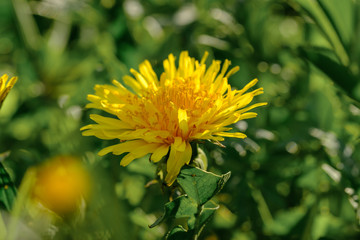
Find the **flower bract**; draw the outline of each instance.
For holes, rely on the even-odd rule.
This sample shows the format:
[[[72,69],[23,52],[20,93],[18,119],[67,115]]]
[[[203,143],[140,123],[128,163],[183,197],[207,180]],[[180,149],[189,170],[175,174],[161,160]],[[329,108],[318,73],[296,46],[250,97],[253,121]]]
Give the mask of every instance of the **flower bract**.
[[[131,69],[132,76],[124,76],[123,81],[130,89],[114,79],[111,85],[95,85],[95,94],[88,96],[89,103],[88,108],[100,109],[114,116],[109,117],[93,114],[89,117],[97,123],[88,125],[81,129],[84,136],[95,136],[101,139],[119,139],[120,143],[103,148],[98,154],[102,156],[110,152],[116,155],[127,153],[122,159],[120,164],[125,166],[135,159],[151,153],[151,161],[158,162],[167,155],[165,182],[169,185],[173,183],[182,167],[190,162],[192,154],[191,142],[198,140],[209,140],[215,142],[223,141],[225,137],[245,138],[246,134],[239,132],[229,132],[232,128],[228,126],[241,120],[256,117],[256,113],[249,111],[253,108],[267,104],[263,103],[250,104],[255,96],[263,93],[263,88],[247,91],[257,83],[257,79],[251,81],[242,90],[233,90],[228,82],[228,78],[240,69],[236,67],[229,70],[230,61],[226,60],[221,67],[221,61],[214,60],[207,68],[205,62],[209,53],[205,53],[200,62],[189,56],[187,51],[182,51],[177,64],[174,57],[171,53],[163,62],[164,72],[158,77],[148,60],[140,64],[138,71]]]

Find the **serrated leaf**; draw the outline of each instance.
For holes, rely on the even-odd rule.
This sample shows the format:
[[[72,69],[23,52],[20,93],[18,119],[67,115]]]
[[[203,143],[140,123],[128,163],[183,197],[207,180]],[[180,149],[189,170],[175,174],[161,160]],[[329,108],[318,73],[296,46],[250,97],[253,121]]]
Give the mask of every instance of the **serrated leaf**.
[[[165,210],[163,215],[152,224],[148,227],[152,228],[156,226],[165,220],[170,217],[177,218],[189,218],[194,217],[194,216],[197,212],[197,206],[195,202],[187,196],[186,195],[182,195],[174,200],[165,204]]]
[[[175,227],[167,234],[166,239],[167,240],[188,240],[192,239],[193,235],[189,230],[189,232],[184,229],[181,225],[179,225]]]
[[[195,167],[185,166],[181,171],[177,179],[177,181],[179,184],[188,195],[189,197],[194,199],[199,205],[203,205],[208,201],[221,190],[229,178],[231,173],[229,172],[223,175],[217,175],[213,173],[205,171]]]
[[[16,196],[16,190],[15,186],[6,170],[5,169],[2,163],[0,161],[0,208],[5,210],[10,211],[11,208],[15,200]]]

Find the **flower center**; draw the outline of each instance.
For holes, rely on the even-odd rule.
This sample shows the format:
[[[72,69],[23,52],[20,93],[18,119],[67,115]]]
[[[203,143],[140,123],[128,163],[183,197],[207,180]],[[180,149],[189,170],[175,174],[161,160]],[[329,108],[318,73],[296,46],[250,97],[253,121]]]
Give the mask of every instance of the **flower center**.
[[[210,93],[208,90],[208,86],[206,86],[193,76],[190,76],[186,78],[176,78],[168,82],[166,86],[162,85],[158,87],[157,91],[150,90],[143,94],[144,95],[138,99],[141,101],[141,111],[138,112],[146,125],[144,128],[149,128],[155,130],[164,130],[169,132],[173,136],[181,136],[179,129],[179,124],[178,113],[179,109],[187,111],[187,120],[189,128],[190,128],[194,125],[196,120],[200,118],[209,109],[213,107],[217,99],[222,96],[218,93]],[[187,137],[189,137],[193,131],[190,131]]]

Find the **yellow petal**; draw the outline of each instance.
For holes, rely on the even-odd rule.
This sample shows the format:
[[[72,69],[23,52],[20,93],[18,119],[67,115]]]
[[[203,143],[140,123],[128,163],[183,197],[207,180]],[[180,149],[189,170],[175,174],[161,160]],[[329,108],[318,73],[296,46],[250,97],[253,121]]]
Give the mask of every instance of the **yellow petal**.
[[[148,154],[153,152],[158,148],[159,144],[144,144],[135,149],[137,150],[135,151],[131,150],[130,153],[123,157],[120,163],[121,166],[126,166],[135,159],[140,158]]]
[[[141,85],[133,78],[127,75],[123,77],[123,81],[124,81],[126,85],[130,86],[136,93],[140,94],[141,90]]]
[[[105,126],[110,129],[130,129],[131,127],[130,125],[120,120],[113,118],[105,117],[95,114],[90,114],[90,118],[99,124]]]
[[[175,137],[174,140],[174,144],[173,142],[172,147],[176,149],[178,151],[184,152],[183,151],[185,150],[186,146],[186,142],[180,137]]]
[[[209,54],[206,50],[202,58],[200,63],[201,65],[204,64]]]
[[[18,77],[12,77],[9,81],[7,85],[7,87],[11,87],[12,88],[17,81],[18,79]]]
[[[8,76],[9,75],[5,74],[1,76],[0,79],[0,91],[5,88],[5,85],[8,78]]]
[[[242,109],[236,112],[240,113],[243,113],[248,111],[254,108],[267,105],[269,103],[265,102],[260,102],[262,103],[257,103],[250,106]]]
[[[255,118],[257,115],[257,113],[251,112],[246,112],[248,113],[241,114],[239,121],[240,120],[248,119],[252,118]]]
[[[242,94],[255,85],[256,85],[256,84],[258,81],[258,79],[255,79],[253,80],[247,84],[244,88],[239,91],[240,94]]]
[[[144,76],[144,77],[148,83],[155,91],[159,89],[157,88],[158,84],[158,80],[157,76],[152,67],[149,61],[147,60],[144,61],[144,62],[139,65],[139,70],[142,76]]]
[[[107,131],[103,129],[102,130],[102,126],[96,125],[87,125],[80,130],[84,131],[82,133],[83,136],[95,136],[102,139],[113,139],[118,138],[116,137],[124,131],[122,130]]]
[[[236,132],[218,132],[220,133],[215,133],[216,135],[225,137],[229,137],[242,138],[242,139],[247,137],[244,133]]]
[[[5,74],[0,77],[0,107],[10,91],[16,82],[18,78],[16,77],[12,77],[8,82],[8,76],[9,75]]]
[[[165,180],[168,186],[172,185],[180,171],[182,167],[190,162],[192,153],[191,145],[187,142],[186,143],[186,147],[184,151],[183,152],[177,151],[175,147],[171,146],[171,148],[169,158],[167,164],[167,174]]]
[[[178,111],[178,116],[179,126],[181,130],[182,134],[182,136],[186,136],[187,135],[189,130],[188,125],[187,113],[186,110],[180,109]]]
[[[98,155],[102,156],[108,153],[113,152],[113,154],[117,155],[121,155],[122,153],[129,152],[133,151],[147,143],[148,142],[146,142],[142,140],[132,140],[134,141],[129,141],[110,146],[105,148],[100,151],[99,151]]]
[[[161,160],[169,151],[169,146],[167,145],[162,145],[156,149],[153,153],[150,158],[151,160],[152,161],[156,163],[157,162]]]
[[[146,80],[140,73],[133,69],[130,69],[130,71],[135,77],[138,83],[141,83],[139,84],[143,87],[141,88],[148,88],[148,86],[149,86],[147,81]]]
[[[137,158],[136,155],[135,155],[132,153],[128,153],[128,154],[124,156],[120,162],[121,167],[122,166],[126,166],[130,163],[135,159]]]
[[[230,76],[234,74],[241,69],[239,68],[241,67],[237,66],[233,68],[225,75],[225,78],[229,78]]]
[[[166,78],[165,80],[170,81],[172,81],[174,79],[176,72],[175,62],[175,58],[174,58],[173,54],[169,54],[168,59],[164,60],[163,64]]]

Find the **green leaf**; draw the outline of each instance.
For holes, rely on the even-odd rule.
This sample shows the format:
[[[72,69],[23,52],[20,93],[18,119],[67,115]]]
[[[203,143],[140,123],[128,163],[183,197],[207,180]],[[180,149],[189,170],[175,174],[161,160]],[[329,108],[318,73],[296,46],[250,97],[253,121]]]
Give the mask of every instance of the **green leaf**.
[[[349,46],[352,37],[354,32],[354,21],[355,5],[352,0],[344,0],[340,1],[336,0],[320,0],[319,3],[331,22],[334,28],[338,34],[342,41],[344,46]]]
[[[325,95],[324,91],[319,91],[315,92],[311,95],[309,97],[310,102],[309,111],[314,122],[316,122],[318,126],[322,129],[327,130],[325,131],[330,130],[333,125],[334,121],[334,113],[332,104],[329,100],[327,96]]]
[[[329,57],[315,49],[301,49],[301,54],[313,64],[323,72],[331,79],[349,95],[349,97],[356,98],[355,93],[354,95],[354,90],[358,83],[358,81],[354,75],[350,71],[348,68],[338,63]]]
[[[199,235],[200,234],[202,230],[209,221],[219,207],[216,203],[212,201],[207,201],[203,206],[201,210],[200,215],[195,215],[195,217],[188,220],[188,227],[189,231],[191,231],[195,232]]]
[[[177,181],[179,184],[188,195],[189,197],[194,199],[199,205],[202,205],[208,201],[221,190],[227,181],[230,177],[231,173],[229,172],[223,175],[217,175],[210,172],[205,171],[195,167],[185,166],[181,171],[177,179]]]
[[[204,207],[200,215],[200,219],[199,224],[202,229],[205,225],[210,219],[214,214],[217,209],[219,209],[219,205],[215,203],[212,201],[208,201],[204,206]]]
[[[306,215],[307,211],[308,210],[303,207],[296,207],[296,208],[279,211],[276,215],[274,219],[275,220],[270,223],[270,225],[266,226],[268,231],[274,234],[281,236],[289,234],[296,226],[296,225],[300,224],[302,219],[307,216]]]
[[[177,225],[179,226],[174,227],[167,235],[165,239],[170,240],[188,240],[192,239],[193,235],[190,231],[186,231],[181,225]]]
[[[5,169],[2,163],[0,161],[0,209],[4,209],[8,211],[11,209],[16,197],[16,190],[15,186],[6,170]]]
[[[347,66],[349,63],[349,57],[339,36],[335,28],[332,24],[333,21],[326,15],[326,11],[323,6],[318,1],[308,0],[296,0],[301,5],[304,10],[308,12],[313,19],[317,25],[327,38],[329,42],[333,47],[334,51],[343,65]]]
[[[152,228],[156,226],[162,222],[166,219],[170,217],[179,218],[189,218],[194,217],[198,210],[197,209],[197,204],[191,199],[187,196],[186,195],[182,195],[174,200],[165,204],[165,211],[163,215],[152,224],[148,227]]]
[[[195,156],[192,160],[190,164],[191,166],[198,167],[201,169],[206,170],[208,166],[208,162],[207,157],[204,151],[196,144],[194,147],[192,145],[193,153]]]

